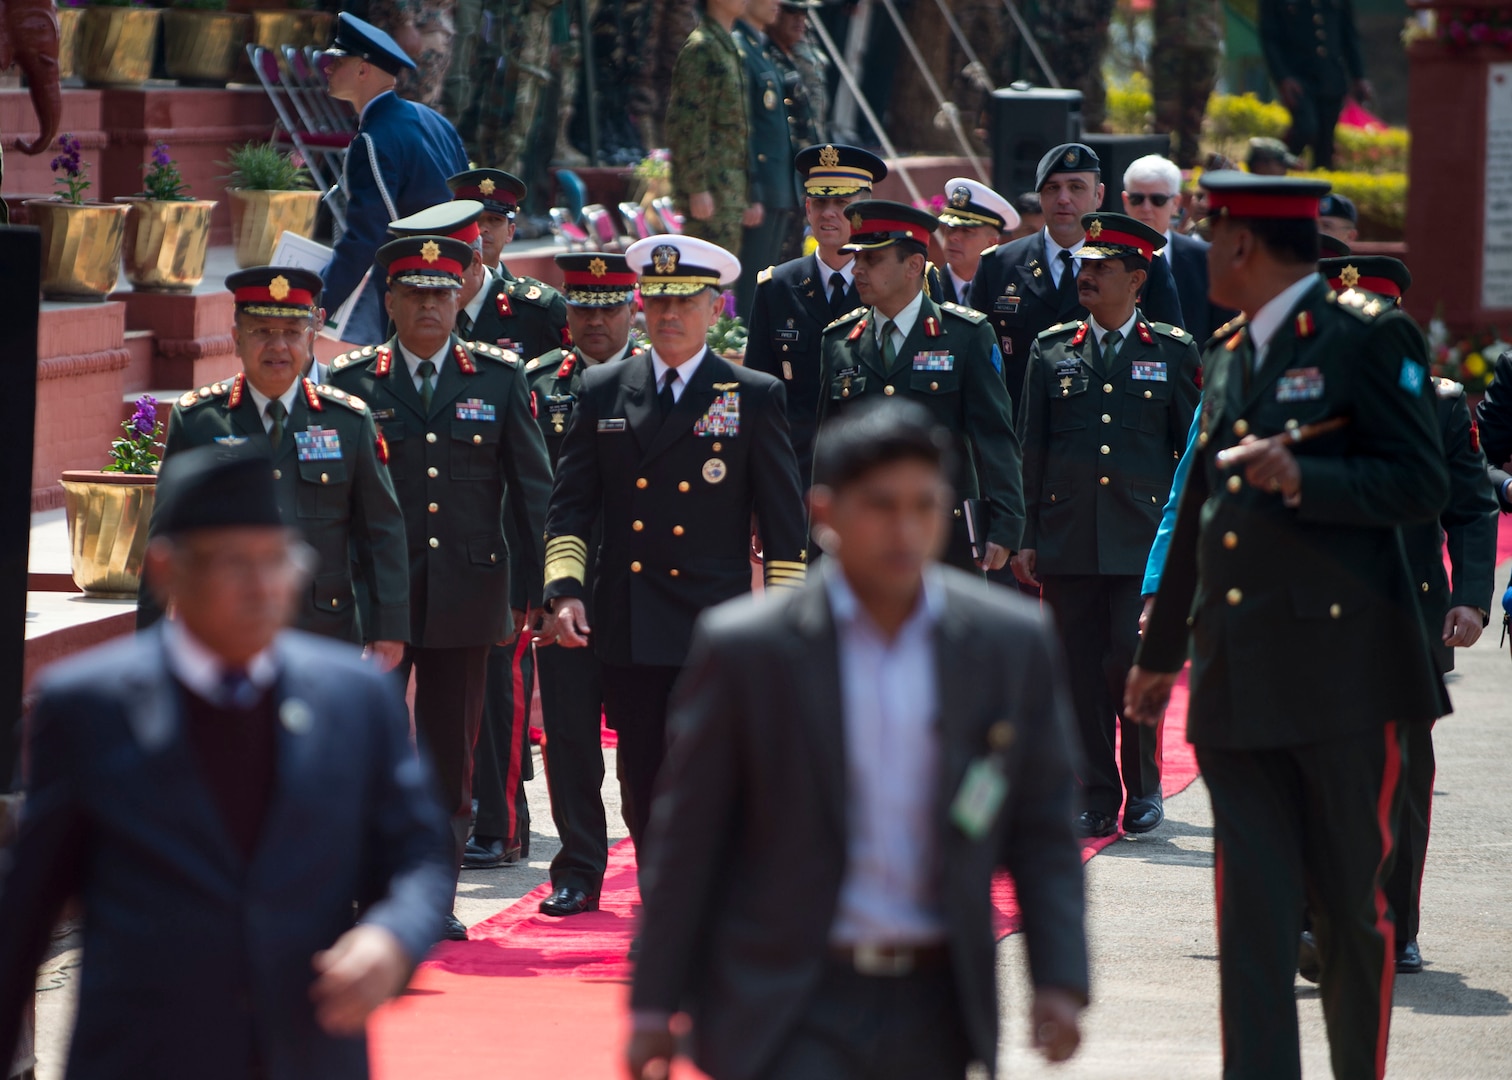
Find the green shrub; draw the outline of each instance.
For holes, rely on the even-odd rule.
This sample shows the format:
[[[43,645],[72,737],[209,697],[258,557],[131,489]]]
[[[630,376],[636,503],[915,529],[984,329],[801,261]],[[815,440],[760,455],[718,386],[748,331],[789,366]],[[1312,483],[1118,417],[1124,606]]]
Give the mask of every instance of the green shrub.
[[[1134,72],[1126,82],[1113,83],[1108,86],[1106,97],[1106,122],[1112,132],[1122,134],[1143,134],[1150,130],[1153,111],[1153,96],[1150,90],[1148,79],[1140,72]]]
[[[1406,172],[1370,173],[1366,172],[1317,170],[1304,174],[1329,181],[1334,191],[1350,198],[1358,208],[1360,237],[1367,240],[1393,240],[1402,238],[1404,232],[1408,185]]]
[[[1408,167],[1410,136],[1405,128],[1390,128],[1376,133],[1339,125],[1335,132],[1335,167],[1341,172],[1405,172]]]
[[[1209,99],[1204,127],[1207,141],[1213,149],[1235,160],[1242,160],[1249,140],[1255,137],[1282,138],[1290,125],[1290,115],[1283,105],[1262,102],[1253,92],[1240,95],[1214,95]]]

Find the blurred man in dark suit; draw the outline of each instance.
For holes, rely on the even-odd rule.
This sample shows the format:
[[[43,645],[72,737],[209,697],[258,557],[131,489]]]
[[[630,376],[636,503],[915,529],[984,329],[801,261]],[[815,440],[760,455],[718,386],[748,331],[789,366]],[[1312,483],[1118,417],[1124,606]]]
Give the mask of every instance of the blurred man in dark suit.
[[[817,447],[810,507],[827,557],[812,582],[789,597],[722,604],[701,619],[671,717],[668,762],[652,813],[653,853],[644,866],[642,948],[632,991],[635,1030],[627,1052],[630,1076],[648,1076],[675,1053],[670,1016],[683,1009],[693,1017],[693,1058],[715,1080],[867,1080],[963,1077],[970,1062],[995,1062],[998,1030],[991,878],[1003,866],[1016,879],[1035,989],[1031,1037],[1052,1062],[1074,1054],[1088,988],[1080,855],[1071,831],[1073,792],[1068,705],[1051,630],[1031,605],[937,564],[950,530],[949,437],[916,402],[885,401],[847,414],[826,427]]]
[[[149,578],[173,604],[174,617],[140,634],[80,655],[46,675],[31,722],[26,808],[0,896],[0,1062],[9,1062],[48,934],[66,900],[81,900],[87,956],[67,1071],[72,1077],[212,1077],[234,1080],[364,1078],[369,1074],[364,1025],[372,1010],[399,991],[440,933],[452,889],[445,822],[408,736],[408,716],[392,678],[363,663],[356,648],[283,628],[314,557],[281,521],[265,449],[209,446],[182,451],[163,466]]]

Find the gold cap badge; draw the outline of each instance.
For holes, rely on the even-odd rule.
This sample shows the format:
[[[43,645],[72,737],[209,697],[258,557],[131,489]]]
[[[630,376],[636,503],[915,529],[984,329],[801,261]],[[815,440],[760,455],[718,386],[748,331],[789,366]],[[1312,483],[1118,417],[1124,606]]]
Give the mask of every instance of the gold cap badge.
[[[970,191],[966,186],[962,185],[956,187],[952,192],[950,198],[950,206],[956,209],[963,209],[969,204],[970,198]]]
[[[479,191],[486,196],[492,194],[496,189],[496,183],[490,178],[485,178],[479,185]]]
[[[421,255],[423,260],[428,263],[433,263],[439,260],[441,250],[439,244],[433,240],[427,240],[421,247]]]
[[[822,167],[828,168],[832,168],[838,165],[840,161],[840,155],[833,145],[827,145],[820,150],[819,157],[819,162]]]
[[[290,282],[282,275],[278,275],[271,280],[268,287],[269,295],[275,300],[281,301],[287,298],[290,292]]]
[[[603,277],[607,272],[607,264],[602,258],[594,258],[588,265],[589,272],[595,277]]]
[[[864,220],[859,212],[852,214],[849,218],[851,226],[854,231],[860,231],[864,224]]]
[[[1075,148],[1067,150],[1063,158],[1064,164],[1069,166],[1075,164],[1077,160],[1077,152]]]
[[[1359,271],[1354,265],[1350,264],[1345,266],[1340,273],[1340,281],[1347,288],[1353,288],[1358,284],[1360,277]]]
[[[653,268],[656,273],[665,275],[675,273],[680,255],[677,248],[671,245],[659,245],[653,251]]]
[[[1087,231],[1088,237],[1095,240],[1100,236],[1103,230],[1103,226],[1100,219],[1094,219]]]

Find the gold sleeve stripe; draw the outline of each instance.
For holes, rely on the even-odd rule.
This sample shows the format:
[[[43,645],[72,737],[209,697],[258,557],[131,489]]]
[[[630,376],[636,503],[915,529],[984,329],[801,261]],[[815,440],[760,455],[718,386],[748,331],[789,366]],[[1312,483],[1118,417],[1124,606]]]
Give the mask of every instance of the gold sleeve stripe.
[[[546,545],[548,555],[559,550],[568,549],[582,552],[586,552],[587,548],[586,542],[580,538],[568,534],[547,539]]]
[[[784,567],[768,565],[765,570],[766,577],[793,577],[801,580],[806,577],[806,573],[803,567],[789,569]]]
[[[765,587],[769,590],[796,590],[802,587],[803,582],[797,579],[768,579],[765,583]]]
[[[796,571],[801,574],[806,572],[807,564],[803,562],[797,562],[778,560],[767,560],[765,564],[770,570],[777,570]]]
[[[586,543],[580,538],[569,536],[554,537],[547,542],[544,578],[546,583],[564,579],[571,579],[586,584]]]

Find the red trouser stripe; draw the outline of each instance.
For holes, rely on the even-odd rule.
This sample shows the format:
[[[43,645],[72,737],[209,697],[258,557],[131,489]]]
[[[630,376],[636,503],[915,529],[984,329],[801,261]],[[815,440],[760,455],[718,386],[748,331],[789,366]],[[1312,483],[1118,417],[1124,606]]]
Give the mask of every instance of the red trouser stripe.
[[[525,698],[522,661],[533,640],[533,634],[527,628],[518,635],[511,661],[512,695],[513,708],[509,742],[509,762],[504,786],[506,814],[509,832],[506,843],[522,841],[518,833],[517,793],[521,780],[523,746],[528,742],[527,728],[530,704]]]
[[[1397,724],[1389,721],[1385,726],[1385,761],[1378,803],[1378,823],[1381,835],[1381,859],[1377,869],[1375,894],[1376,928],[1383,938],[1385,951],[1381,981],[1381,998],[1376,1055],[1376,1078],[1382,1080],[1385,1075],[1395,968],[1395,933],[1382,883],[1383,871],[1393,849],[1393,826],[1392,803],[1401,775],[1401,750]]]

